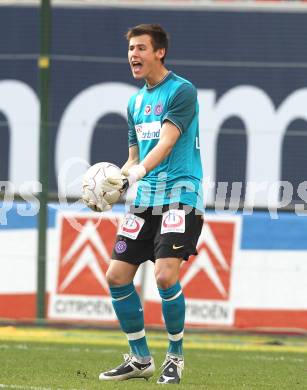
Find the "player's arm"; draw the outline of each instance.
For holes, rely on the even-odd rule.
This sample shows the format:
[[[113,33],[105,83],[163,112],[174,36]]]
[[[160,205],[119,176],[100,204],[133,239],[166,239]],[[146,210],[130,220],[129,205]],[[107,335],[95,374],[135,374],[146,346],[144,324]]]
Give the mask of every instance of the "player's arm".
[[[131,167],[138,164],[139,162],[139,149],[137,144],[130,146],[129,149],[128,159],[121,169],[122,173],[126,175],[126,174]]]
[[[147,173],[154,169],[158,165],[169,155],[173,147],[177,141],[180,135],[180,131],[177,126],[167,120],[163,124],[160,133],[160,137],[159,141],[155,147],[151,150],[141,163],[144,167]]]
[[[185,83],[175,93],[169,108],[163,119],[163,124],[160,133],[160,138],[157,144],[140,163],[129,168],[127,175],[127,179],[123,180],[110,178],[110,184],[115,186],[113,187],[117,189],[126,190],[128,186],[143,178],[144,176],[158,165],[168,156],[179,137],[188,127],[194,116],[196,111],[197,97],[197,92],[195,87],[189,83]]]
[[[157,144],[140,163],[129,169],[128,181],[132,183],[140,179],[162,162],[169,154],[182,133],[186,131],[195,115],[197,108],[197,89],[190,83],[185,83],[181,85],[173,96],[167,111],[162,120],[162,127],[160,131],[160,138]]]
[[[178,127],[171,122],[167,120],[163,122],[162,127],[160,131],[160,138],[157,144],[149,153],[140,164],[133,165],[126,171],[122,171],[126,178],[112,178],[114,177],[108,179],[109,184],[115,189],[125,191],[128,187],[144,177],[146,174],[152,170],[158,165],[168,156],[180,135],[180,131]]]

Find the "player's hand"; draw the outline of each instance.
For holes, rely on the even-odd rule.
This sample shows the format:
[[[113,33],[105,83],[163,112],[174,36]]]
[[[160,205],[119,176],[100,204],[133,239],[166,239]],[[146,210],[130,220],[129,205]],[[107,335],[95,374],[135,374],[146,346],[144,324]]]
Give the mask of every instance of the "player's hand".
[[[101,185],[101,191],[106,193],[110,193],[115,191],[119,191],[120,193],[124,193],[127,188],[129,187],[128,179],[124,174],[120,174],[117,176],[111,176],[107,177],[103,183]]]
[[[107,192],[117,190],[123,194],[127,191],[128,187],[135,183],[146,175],[146,169],[142,164],[138,164],[133,166],[127,170],[123,169],[120,176],[114,176],[106,178],[106,182],[102,184],[102,191]]]
[[[107,211],[111,209],[113,207],[104,199],[103,195],[100,196],[97,202],[97,203],[92,201],[86,192],[86,190],[85,190],[81,198],[81,199],[85,205],[89,208],[94,211],[101,212]]]

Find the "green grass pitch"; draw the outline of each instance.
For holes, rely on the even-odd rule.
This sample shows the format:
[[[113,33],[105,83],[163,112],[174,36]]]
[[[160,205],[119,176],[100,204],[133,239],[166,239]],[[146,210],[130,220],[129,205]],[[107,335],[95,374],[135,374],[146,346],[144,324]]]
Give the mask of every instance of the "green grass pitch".
[[[159,367],[163,361],[167,344],[165,333],[147,332],[149,344],[155,359],[157,369],[155,375],[148,382],[142,379],[136,379],[123,382],[102,382],[98,380],[98,373],[121,363],[122,355],[128,351],[125,338],[120,332],[101,330],[76,330],[41,328],[25,328],[2,326],[0,330],[0,389],[31,390],[61,390],[130,389],[134,390],[156,388],[156,383],[159,373]],[[270,336],[210,334],[186,334],[185,339],[185,367],[182,383],[178,385],[169,385],[173,388],[190,389],[244,390],[257,389],[307,389],[307,340],[303,337],[274,337]]]

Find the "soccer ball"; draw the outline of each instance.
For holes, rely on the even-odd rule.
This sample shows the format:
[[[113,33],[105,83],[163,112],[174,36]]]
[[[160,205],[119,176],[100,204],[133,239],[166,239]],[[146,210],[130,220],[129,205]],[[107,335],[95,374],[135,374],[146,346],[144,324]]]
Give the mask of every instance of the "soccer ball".
[[[119,167],[111,163],[107,162],[101,162],[93,165],[87,170],[83,178],[82,188],[83,196],[87,198],[88,202],[98,206],[101,205],[103,199],[109,204],[111,205],[115,203],[119,200],[121,196],[121,192],[117,190],[106,192],[102,191],[101,187],[106,178],[111,176],[116,177],[121,177],[121,171]]]

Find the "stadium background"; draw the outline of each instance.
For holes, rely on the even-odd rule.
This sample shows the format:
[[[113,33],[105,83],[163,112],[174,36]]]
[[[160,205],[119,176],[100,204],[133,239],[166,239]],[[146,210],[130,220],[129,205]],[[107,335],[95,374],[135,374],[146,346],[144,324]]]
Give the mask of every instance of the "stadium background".
[[[248,181],[265,182],[264,190],[252,200],[253,190],[245,197],[244,192],[236,197],[244,207],[234,214],[231,210],[222,212],[222,195],[216,196],[216,185],[212,185],[207,197],[208,213],[200,246],[200,255],[191,262],[191,267],[182,270],[181,278],[187,298],[187,324],[191,327],[297,330],[307,328],[307,224],[304,207],[307,200],[306,191],[307,139],[306,135],[307,67],[305,44],[307,26],[305,5],[278,6],[210,5],[182,7],[177,4],[169,6],[98,6],[96,1],[79,2],[75,7],[57,1],[52,11],[52,31],[49,140],[50,200],[54,202],[58,193],[57,178],[68,160],[63,192],[71,199],[78,198],[80,181],[73,182],[86,169],[82,159],[92,163],[103,160],[121,164],[127,156],[127,142],[125,112],[127,97],[138,85],[132,80],[126,61],[127,44],[123,36],[128,27],[142,22],[159,22],[169,31],[172,40],[167,63],[169,68],[191,80],[198,87],[201,113],[201,148],[207,180],[214,182],[242,182],[244,190]],[[104,220],[97,226],[97,216],[80,210],[78,204],[68,205],[50,203],[48,209],[47,304],[46,317],[48,321],[94,322],[102,325],[115,323],[104,278],[111,241],[124,207],[116,207],[112,223]],[[0,5],[1,40],[0,45],[0,180],[12,182],[11,191],[20,195],[21,186],[38,179],[38,102],[39,8],[34,5],[6,5]],[[0,319],[34,320],[36,316],[37,231],[36,203],[12,203],[6,192],[6,200],[1,204],[0,249]],[[139,274],[137,281],[145,302],[146,323],[157,327],[162,324],[157,293],[153,284],[150,263]],[[287,181],[293,185],[293,196],[281,204],[278,198],[284,194],[273,183],[280,180]],[[85,241],[74,253],[73,245],[79,233]],[[279,211],[282,206],[289,211]]]

